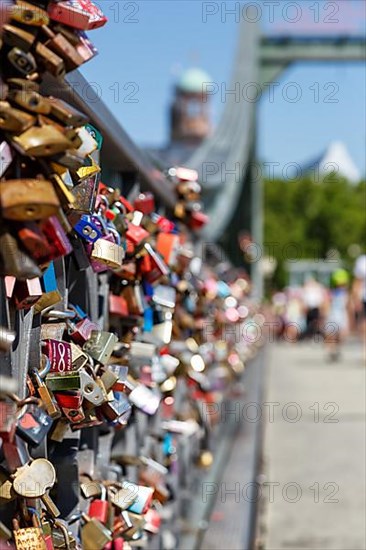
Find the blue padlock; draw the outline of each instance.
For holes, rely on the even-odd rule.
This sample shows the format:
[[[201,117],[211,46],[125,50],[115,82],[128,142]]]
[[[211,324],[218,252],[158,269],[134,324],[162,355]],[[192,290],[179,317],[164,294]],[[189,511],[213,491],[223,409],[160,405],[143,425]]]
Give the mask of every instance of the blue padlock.
[[[74,230],[85,240],[90,243],[94,243],[102,237],[101,225],[97,223],[97,222],[94,216],[87,215],[83,214],[78,223],[74,226]]]

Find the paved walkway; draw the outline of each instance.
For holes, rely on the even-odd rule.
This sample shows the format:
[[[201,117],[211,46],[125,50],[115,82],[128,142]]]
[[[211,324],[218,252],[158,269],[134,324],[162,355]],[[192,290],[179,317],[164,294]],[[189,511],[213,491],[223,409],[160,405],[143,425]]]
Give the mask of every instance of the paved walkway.
[[[294,344],[269,344],[266,398],[270,404],[262,408],[266,418],[264,482],[262,503],[264,507],[262,523],[265,527],[264,540],[266,550],[294,549],[308,550],[362,550],[366,549],[365,532],[365,379],[366,369],[363,364],[361,345],[353,343],[347,345],[340,363],[331,364],[326,361],[323,346],[315,342]],[[273,418],[268,414],[273,409]]]

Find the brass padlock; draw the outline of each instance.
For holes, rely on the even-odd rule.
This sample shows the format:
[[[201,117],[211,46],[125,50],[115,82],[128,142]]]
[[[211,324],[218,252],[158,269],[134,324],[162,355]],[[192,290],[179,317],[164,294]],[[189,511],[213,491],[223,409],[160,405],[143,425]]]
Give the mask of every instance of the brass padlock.
[[[25,25],[38,26],[47,25],[49,22],[49,18],[47,12],[39,7],[33,4],[26,2],[22,0],[17,0],[15,5],[11,7],[11,12],[10,16],[12,20],[16,21]]]
[[[0,129],[18,134],[26,131],[33,126],[36,122],[35,117],[23,111],[13,108],[8,102],[2,101],[0,103]]]
[[[35,59],[33,55],[29,52],[24,52],[21,48],[15,47],[8,52],[7,57],[8,60],[11,65],[17,72],[23,76],[37,75],[36,71],[37,69],[37,64]]]
[[[30,550],[31,547],[35,550],[47,550],[46,543],[44,537],[42,528],[34,521],[32,527],[20,528],[19,522],[17,520],[13,520],[13,528],[14,526],[13,534],[15,545],[16,550]]]
[[[57,78],[63,78],[66,73],[65,65],[63,59],[40,42],[37,42],[35,50],[35,55],[39,62],[44,68],[44,69]]]
[[[18,180],[9,180],[0,182],[0,203],[3,216],[8,219],[19,221],[30,221],[44,219],[56,214],[60,206],[59,200],[51,182],[47,180],[33,179],[20,179]]]
[[[72,148],[72,144],[56,127],[49,125],[39,127],[33,127],[22,133],[21,135],[14,137],[14,144],[23,155],[38,157],[45,157],[52,156]]]
[[[47,99],[50,101],[51,109],[51,115],[64,124],[68,126],[72,126],[77,127],[81,126],[87,123],[88,119],[84,114],[73,107],[66,102],[60,99],[51,96]]]
[[[83,57],[79,54],[77,50],[67,39],[64,35],[60,33],[56,34],[48,27],[46,25],[41,28],[48,38],[47,42],[44,45],[54,52],[60,57],[64,60],[65,66],[67,72],[74,70],[84,63]]]
[[[9,91],[8,98],[11,102],[16,103],[20,107],[29,111],[40,114],[48,115],[51,111],[51,106],[48,100],[35,91],[31,90],[18,90],[14,89]]]
[[[17,47],[27,53],[31,48],[35,40],[35,35],[31,32],[26,31],[18,27],[8,24],[3,26],[2,36],[4,43],[10,47]]]
[[[40,88],[40,86],[38,83],[28,79],[24,78],[18,78],[14,77],[16,78],[11,78],[7,79],[7,83],[12,90],[17,90],[32,91],[39,92]]]

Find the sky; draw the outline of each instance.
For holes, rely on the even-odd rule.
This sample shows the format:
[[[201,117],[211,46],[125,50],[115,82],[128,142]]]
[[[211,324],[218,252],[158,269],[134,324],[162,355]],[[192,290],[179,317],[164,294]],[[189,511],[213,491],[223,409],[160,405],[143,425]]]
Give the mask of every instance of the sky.
[[[171,102],[175,83],[184,70],[197,66],[205,70],[220,89],[229,89],[231,72],[241,18],[258,20],[264,33],[274,35],[288,34],[317,35],[333,34],[337,36],[365,34],[366,4],[363,0],[337,0],[330,2],[324,0],[272,1],[258,0],[253,2],[182,0],[99,0],[99,4],[110,21],[101,29],[89,32],[89,36],[99,51],[99,55],[82,67],[82,72],[128,133],[141,146],[159,146],[167,143],[169,126],[168,109]],[[273,88],[271,95],[263,91],[259,104],[258,156],[260,160],[276,163],[277,173],[286,169],[287,164],[292,162],[305,163],[314,159],[333,141],[343,141],[362,174],[366,174],[366,109],[365,105],[366,79],[365,64],[361,62],[333,63],[297,63],[286,70]],[[218,92],[212,96],[211,108],[213,121],[216,125],[225,103]]]

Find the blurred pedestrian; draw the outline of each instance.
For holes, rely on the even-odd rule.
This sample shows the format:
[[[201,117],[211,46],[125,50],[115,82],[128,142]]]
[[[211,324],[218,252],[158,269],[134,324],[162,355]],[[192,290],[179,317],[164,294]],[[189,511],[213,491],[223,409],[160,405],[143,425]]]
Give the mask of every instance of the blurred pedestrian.
[[[311,275],[309,275],[306,280],[302,290],[302,300],[305,309],[306,327],[303,336],[307,337],[311,337],[321,332],[320,327],[324,314],[324,310],[327,300],[327,293],[324,285],[317,281],[315,277]]]
[[[366,255],[360,255],[356,261],[354,269],[354,280],[352,288],[352,299],[355,312],[357,325],[364,341],[366,344]]]
[[[326,306],[326,314],[324,328],[324,334],[326,346],[329,351],[329,358],[332,362],[340,359],[341,346],[349,331],[349,273],[344,269],[336,269],[331,276],[331,286],[328,297],[328,302]]]

